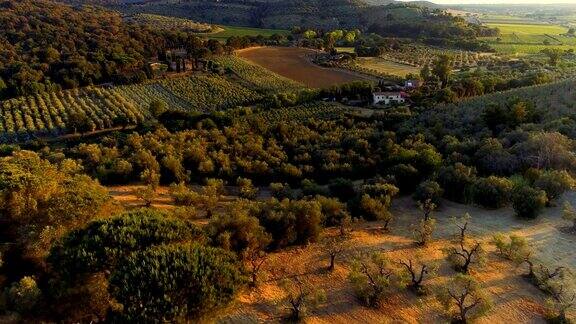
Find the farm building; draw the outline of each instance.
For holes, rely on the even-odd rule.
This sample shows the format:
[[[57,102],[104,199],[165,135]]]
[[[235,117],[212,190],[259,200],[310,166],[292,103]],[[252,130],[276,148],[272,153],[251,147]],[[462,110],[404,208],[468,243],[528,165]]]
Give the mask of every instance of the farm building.
[[[406,102],[405,98],[405,94],[402,92],[374,92],[373,95],[373,104],[382,104],[387,105],[395,103],[398,104]]]
[[[421,87],[422,85],[422,81],[414,79],[410,79],[412,80],[406,80],[404,83],[404,87],[407,89],[416,89]]]

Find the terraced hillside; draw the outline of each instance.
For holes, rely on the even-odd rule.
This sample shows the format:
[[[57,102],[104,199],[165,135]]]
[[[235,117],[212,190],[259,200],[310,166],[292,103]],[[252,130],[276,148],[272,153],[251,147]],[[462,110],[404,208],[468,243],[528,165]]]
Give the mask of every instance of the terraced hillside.
[[[216,111],[256,103],[268,94],[304,89],[300,84],[279,76],[267,70],[233,57],[218,60],[231,68],[235,73],[227,76],[209,75],[198,75],[158,80],[138,85],[121,86],[108,89],[96,87],[90,87],[16,98],[0,102],[0,142],[26,141],[36,136],[52,137],[71,132],[73,128],[71,118],[81,116],[87,118],[82,127],[87,132],[140,123],[149,116],[148,110],[151,102],[158,100],[165,102],[171,109],[204,112]]]

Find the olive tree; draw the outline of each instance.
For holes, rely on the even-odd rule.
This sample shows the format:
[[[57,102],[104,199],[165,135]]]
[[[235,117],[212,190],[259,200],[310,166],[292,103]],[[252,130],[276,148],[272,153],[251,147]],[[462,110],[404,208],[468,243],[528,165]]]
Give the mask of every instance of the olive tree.
[[[368,258],[360,258],[354,261],[351,271],[349,275],[349,279],[353,286],[356,294],[359,299],[368,306],[372,307],[376,307],[381,301],[392,286],[395,273],[390,261],[382,254],[376,253]]]
[[[298,322],[305,318],[309,313],[311,311],[326,300],[326,296],[323,290],[312,289],[305,286],[297,277],[295,280],[283,280],[281,283],[282,288],[286,291],[286,296],[284,302],[291,313],[287,316],[288,321]]]
[[[474,242],[470,244],[467,242],[466,235],[466,226],[460,227],[459,240],[456,246],[446,247],[443,251],[447,256],[449,261],[456,271],[466,274],[469,273],[470,267],[473,264],[483,265],[485,258],[485,251],[481,242]]]
[[[435,228],[436,224],[436,220],[430,216],[437,206],[430,200],[426,200],[424,203],[420,203],[419,206],[423,214],[423,218],[418,223],[411,226],[412,228],[414,238],[417,244],[422,246],[427,245],[432,238]]]
[[[404,275],[407,275],[408,282],[407,287],[412,291],[417,294],[425,294],[424,284],[424,280],[428,277],[432,276],[436,273],[437,267],[435,264],[428,264],[416,261],[410,259],[406,261],[400,259],[399,264],[403,267]]]
[[[470,320],[482,316],[491,306],[491,301],[488,295],[484,292],[482,287],[473,277],[459,273],[454,276],[445,286],[441,287],[437,297],[447,312],[452,318],[452,323],[466,323]]]

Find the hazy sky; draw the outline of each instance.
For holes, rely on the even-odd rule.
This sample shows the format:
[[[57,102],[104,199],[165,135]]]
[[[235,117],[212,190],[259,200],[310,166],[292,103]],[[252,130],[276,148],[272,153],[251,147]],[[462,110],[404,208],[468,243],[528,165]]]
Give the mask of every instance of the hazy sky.
[[[440,4],[542,4],[563,3],[571,3],[576,2],[576,0],[431,0],[432,2]]]

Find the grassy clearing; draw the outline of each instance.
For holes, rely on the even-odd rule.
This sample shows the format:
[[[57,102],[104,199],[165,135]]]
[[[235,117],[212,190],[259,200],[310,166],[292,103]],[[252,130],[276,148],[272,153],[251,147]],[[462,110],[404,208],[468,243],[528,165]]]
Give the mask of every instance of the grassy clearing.
[[[502,34],[511,34],[513,33],[525,35],[534,35],[549,34],[556,35],[565,34],[568,29],[564,27],[560,26],[552,25],[536,24],[516,23],[489,23],[488,26],[494,28],[499,28]]]
[[[222,31],[208,35],[209,39],[215,39],[221,41],[226,41],[230,37],[234,36],[238,37],[247,36],[256,36],[260,35],[268,37],[274,34],[287,34],[288,32],[287,30],[271,29],[265,29],[245,27],[227,26],[218,26],[223,29]]]
[[[353,47],[337,47],[335,48],[338,53],[355,53],[355,48]]]
[[[367,58],[357,58],[357,64],[361,67],[366,69],[373,70],[379,73],[389,74],[404,77],[408,74],[413,73],[419,73],[419,69],[416,67],[404,64],[394,62],[380,58],[371,57]]]

